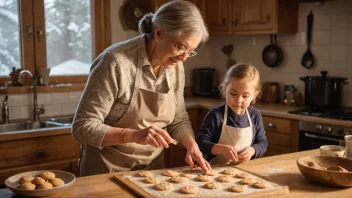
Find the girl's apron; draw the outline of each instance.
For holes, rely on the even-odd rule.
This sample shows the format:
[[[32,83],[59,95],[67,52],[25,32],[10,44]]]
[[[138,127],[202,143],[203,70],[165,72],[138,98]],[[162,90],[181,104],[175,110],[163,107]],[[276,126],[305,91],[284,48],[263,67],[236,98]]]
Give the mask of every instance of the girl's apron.
[[[246,112],[249,122],[249,127],[243,128],[238,128],[226,125],[227,121],[228,111],[228,107],[229,106],[225,105],[224,120],[223,122],[221,135],[219,139],[219,144],[223,144],[233,146],[238,153],[245,149],[247,147],[251,146],[252,141],[253,137],[253,131],[251,119],[249,115],[248,111],[246,108]],[[229,163],[230,161],[225,158],[222,154],[215,156],[211,161],[210,159],[210,164],[212,164]]]
[[[164,167],[163,151],[164,147],[156,148],[149,145],[143,145],[135,143],[124,143],[105,147],[101,150],[92,146],[86,145],[83,166],[81,171],[82,175],[92,175],[112,172],[133,170],[146,169],[155,169]],[[159,93],[147,90],[141,88],[142,80],[142,68],[137,66],[134,91],[129,108],[125,114],[113,127],[128,128],[139,130],[148,127],[152,125],[159,128],[163,128],[172,123],[175,113],[174,95],[170,92],[170,82],[167,70],[165,72],[166,78],[169,90],[167,94]]]

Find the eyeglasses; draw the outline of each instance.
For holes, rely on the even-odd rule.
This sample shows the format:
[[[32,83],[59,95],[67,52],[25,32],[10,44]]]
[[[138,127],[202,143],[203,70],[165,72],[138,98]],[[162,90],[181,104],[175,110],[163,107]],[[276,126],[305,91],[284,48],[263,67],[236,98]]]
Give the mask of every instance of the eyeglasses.
[[[185,50],[183,46],[179,46],[175,44],[172,45],[174,46],[176,50],[178,55],[184,55],[182,54],[186,53],[188,57],[192,57],[198,54],[197,53],[195,50],[189,51]]]

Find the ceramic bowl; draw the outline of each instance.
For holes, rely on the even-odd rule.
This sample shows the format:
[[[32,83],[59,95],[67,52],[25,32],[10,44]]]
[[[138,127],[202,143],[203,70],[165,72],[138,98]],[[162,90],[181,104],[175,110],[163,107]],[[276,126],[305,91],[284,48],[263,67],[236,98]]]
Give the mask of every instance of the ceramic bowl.
[[[297,165],[300,171],[305,178],[313,182],[323,185],[337,187],[352,187],[352,160],[347,158],[328,156],[310,156],[308,157],[304,157],[297,160]],[[325,168],[334,166],[339,166],[347,170],[349,172],[345,172],[326,170]],[[311,167],[312,162],[319,167]]]
[[[67,172],[55,170],[42,170],[40,171],[33,171],[21,173],[10,177],[6,179],[5,184],[7,187],[17,195],[21,195],[29,197],[42,197],[52,195],[60,192],[64,190],[73,184],[76,178],[73,174]],[[27,175],[28,176],[36,176],[45,171],[49,171],[55,173],[55,177],[63,180],[65,184],[63,186],[55,187],[51,189],[42,189],[28,190],[20,189],[19,186],[18,180],[23,176]]]
[[[337,145],[324,145],[320,147],[320,155],[323,156],[332,156],[343,157],[345,152],[345,148]]]

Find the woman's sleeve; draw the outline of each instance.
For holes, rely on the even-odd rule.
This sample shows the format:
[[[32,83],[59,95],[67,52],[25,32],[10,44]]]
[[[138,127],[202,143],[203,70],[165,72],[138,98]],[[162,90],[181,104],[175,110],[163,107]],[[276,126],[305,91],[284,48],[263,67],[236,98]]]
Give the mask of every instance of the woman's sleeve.
[[[116,63],[111,54],[106,53],[101,55],[93,62],[92,67],[93,69],[90,74],[85,88],[78,105],[72,127],[72,134],[75,140],[82,143],[85,143],[98,148],[103,148],[101,145],[106,132],[110,126],[104,124],[104,119],[108,114],[117,96],[118,90],[118,77],[116,73]]]
[[[209,161],[210,159],[214,157],[214,156],[211,152],[212,149],[215,144],[217,144],[218,140],[216,140],[216,134],[218,130],[219,127],[217,123],[218,123],[216,116],[215,111],[212,110],[208,112],[208,113],[205,117],[201,125],[199,133],[197,134],[196,141],[202,153],[204,158]]]
[[[179,63],[175,68],[175,81],[174,85],[175,105],[175,116],[173,121],[169,126],[168,124],[167,129],[171,136],[175,139],[180,142],[183,136],[188,134],[194,137],[194,134],[185,105],[183,91],[184,93],[185,79],[184,68],[182,63]]]
[[[265,133],[264,127],[263,124],[263,120],[261,115],[259,111],[256,111],[257,114],[256,119],[257,117],[256,124],[256,131],[254,141],[252,146],[255,150],[255,153],[253,157],[251,158],[257,158],[261,156],[266,152],[268,145],[267,139]]]

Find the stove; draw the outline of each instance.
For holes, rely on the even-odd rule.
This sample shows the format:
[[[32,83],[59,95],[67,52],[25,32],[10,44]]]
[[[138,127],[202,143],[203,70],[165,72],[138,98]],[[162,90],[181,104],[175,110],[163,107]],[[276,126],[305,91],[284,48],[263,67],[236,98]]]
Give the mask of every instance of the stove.
[[[299,150],[301,151],[305,150],[316,149],[323,145],[336,145],[345,146],[344,135],[352,135],[352,127],[341,126],[322,123],[304,121],[300,121],[299,132]],[[348,121],[352,121],[352,108],[344,107],[337,109],[315,108],[307,108],[291,111],[288,113],[310,116],[326,118],[344,120]]]
[[[337,109],[317,108],[307,108],[291,111],[289,111],[289,113],[296,114],[311,116],[327,118],[335,119],[346,120],[352,121],[352,108],[344,107],[342,108]]]

